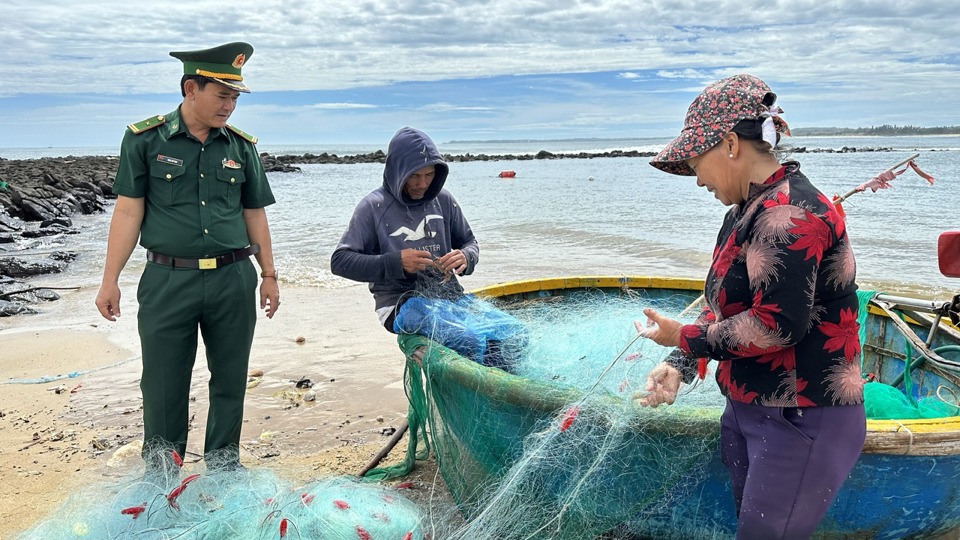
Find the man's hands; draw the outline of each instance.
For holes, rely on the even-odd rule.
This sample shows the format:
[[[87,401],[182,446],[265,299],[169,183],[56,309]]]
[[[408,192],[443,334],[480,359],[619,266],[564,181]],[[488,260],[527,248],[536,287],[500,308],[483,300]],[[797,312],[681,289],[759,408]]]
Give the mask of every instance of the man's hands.
[[[401,258],[403,270],[408,273],[416,273],[424,270],[428,267],[433,265],[433,259],[431,255],[428,251],[420,250],[410,248],[401,250]]]
[[[429,252],[424,250],[410,249],[405,249],[401,251],[401,258],[403,270],[408,273],[416,273],[422,271],[431,266],[436,266],[441,270],[445,272],[454,272],[461,275],[467,270],[467,256],[460,250],[454,250],[435,260]]]
[[[459,249],[450,252],[439,258],[437,262],[445,272],[452,271],[461,276],[467,269],[467,256]]]

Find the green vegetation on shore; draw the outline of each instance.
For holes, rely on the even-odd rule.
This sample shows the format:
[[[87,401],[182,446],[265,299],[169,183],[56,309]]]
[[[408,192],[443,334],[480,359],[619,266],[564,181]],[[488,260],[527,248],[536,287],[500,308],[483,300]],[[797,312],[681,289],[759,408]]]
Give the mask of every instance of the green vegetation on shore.
[[[798,136],[898,136],[921,135],[953,135],[960,134],[960,126],[921,127],[908,125],[902,126],[885,124],[880,126],[852,128],[824,127],[812,127],[792,129],[792,134]]]

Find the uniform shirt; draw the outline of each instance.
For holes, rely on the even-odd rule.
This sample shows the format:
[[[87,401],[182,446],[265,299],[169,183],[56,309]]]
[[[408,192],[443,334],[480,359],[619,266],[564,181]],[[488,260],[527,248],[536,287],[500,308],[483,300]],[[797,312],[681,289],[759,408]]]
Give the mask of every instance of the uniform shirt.
[[[243,208],[262,208],[275,202],[255,145],[229,129],[213,128],[203,144],[189,133],[178,109],[166,116],[163,125],[135,134],[130,128],[125,132],[120,151],[119,167],[113,189],[115,194],[135,198],[145,198],[145,212],[140,235],[140,245],[151,251],[177,257],[202,258],[217,256],[250,245],[242,212]]]
[[[705,282],[705,296],[708,306],[696,323],[681,327],[680,355],[669,359],[688,376],[699,357],[719,360],[716,376],[721,392],[732,400],[766,406],[793,407],[858,404],[863,402],[855,263],[843,220],[830,200],[820,193],[801,172],[798,163],[788,163],[762,184],[752,184],[746,201],[728,211],[718,237],[712,264]]]

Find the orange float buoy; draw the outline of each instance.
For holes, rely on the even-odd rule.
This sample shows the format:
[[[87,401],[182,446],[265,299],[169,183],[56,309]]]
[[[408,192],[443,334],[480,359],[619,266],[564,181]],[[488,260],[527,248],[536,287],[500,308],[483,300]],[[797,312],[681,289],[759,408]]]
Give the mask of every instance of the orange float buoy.
[[[516,176],[516,172],[512,170],[504,170],[499,173],[499,177],[502,178],[512,178]]]

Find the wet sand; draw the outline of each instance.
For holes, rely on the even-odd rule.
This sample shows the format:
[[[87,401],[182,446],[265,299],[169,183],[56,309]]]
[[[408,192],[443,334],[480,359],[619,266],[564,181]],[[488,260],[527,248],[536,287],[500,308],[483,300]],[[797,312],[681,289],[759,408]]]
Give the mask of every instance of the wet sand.
[[[135,443],[143,437],[139,385],[139,339],[136,328],[135,288],[123,285],[122,318],[114,324],[101,318],[92,305],[97,290],[88,287],[65,295],[58,302],[41,305],[40,315],[0,319],[0,383],[0,423],[0,483],[4,488],[0,500],[0,538],[11,538],[46,517],[77,488],[143,473]],[[367,288],[359,283],[338,290],[282,286],[282,306],[273,320],[259,320],[251,358],[251,369],[264,372],[249,383],[241,443],[241,462],[249,467],[266,467],[295,482],[305,482],[322,476],[357,473],[390,438],[390,433],[406,418],[407,404],[403,389],[404,358],[393,337],[378,325]],[[202,453],[208,378],[201,344],[194,372],[192,418],[187,461],[196,461]],[[432,493],[434,481],[442,485],[431,462],[419,465],[413,479]],[[295,387],[302,378],[312,380],[315,402],[302,399],[308,389]],[[405,449],[405,438],[383,464],[399,461]]]

